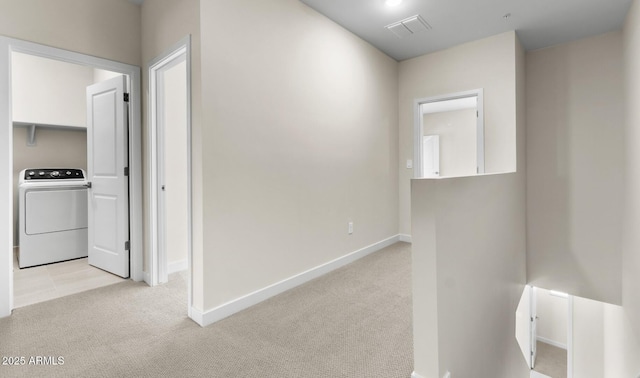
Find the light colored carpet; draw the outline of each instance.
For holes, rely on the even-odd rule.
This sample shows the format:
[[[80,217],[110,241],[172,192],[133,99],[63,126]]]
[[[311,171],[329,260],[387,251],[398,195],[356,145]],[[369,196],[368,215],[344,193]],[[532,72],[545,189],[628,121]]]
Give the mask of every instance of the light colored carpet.
[[[169,284],[152,288],[130,281],[18,309],[8,318],[0,319],[0,356],[64,356],[64,366],[0,366],[0,377],[297,377],[409,377],[413,369],[411,310],[411,263],[410,244],[398,243],[300,287],[296,288],[206,328],[201,328],[186,317],[186,284],[181,274],[172,275]]]
[[[536,364],[534,370],[552,378],[567,378],[567,352],[565,349],[559,348],[543,342],[537,341],[537,353]]]

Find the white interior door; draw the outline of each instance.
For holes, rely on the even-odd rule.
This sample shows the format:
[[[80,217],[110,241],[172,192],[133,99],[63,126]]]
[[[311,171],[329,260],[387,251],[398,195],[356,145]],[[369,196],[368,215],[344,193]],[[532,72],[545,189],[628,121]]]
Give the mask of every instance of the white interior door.
[[[531,335],[532,337],[531,320],[531,287],[526,285],[516,310],[516,339],[523,355],[529,367],[532,368],[532,352],[531,348],[532,344]]]
[[[424,159],[423,164],[423,177],[428,178],[440,177],[439,145],[439,135],[429,135],[423,137],[423,155]]]
[[[128,110],[125,100],[126,79],[123,75],[103,82],[87,87],[87,128],[88,178],[90,182],[88,210],[88,224],[89,264],[122,277],[129,277],[129,216],[128,155]]]
[[[537,291],[534,286],[531,290],[531,314],[530,318],[531,324],[531,369],[535,368],[536,359],[537,355],[537,319],[538,321],[537,312]]]

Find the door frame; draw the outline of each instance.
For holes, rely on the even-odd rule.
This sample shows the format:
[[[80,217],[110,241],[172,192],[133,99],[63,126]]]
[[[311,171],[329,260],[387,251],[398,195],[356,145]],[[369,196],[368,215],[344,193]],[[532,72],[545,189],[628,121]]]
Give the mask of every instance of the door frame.
[[[549,294],[565,298],[567,302],[566,314],[567,330],[567,340],[566,344],[567,360],[567,378],[573,378],[573,324],[573,308],[574,296],[570,294],[561,292],[557,292],[553,290],[549,290]],[[532,286],[531,309],[531,320],[537,322],[537,300],[538,296],[537,287]],[[532,332],[532,343],[537,342],[537,333]]]
[[[167,281],[167,255],[163,230],[164,226],[163,205],[160,200],[161,196],[161,171],[163,167],[164,156],[160,143],[164,135],[162,113],[158,111],[163,107],[160,100],[163,94],[162,87],[158,85],[158,74],[164,70],[184,60],[186,61],[187,97],[187,117],[186,121],[187,133],[187,226],[188,313],[191,317],[192,295],[193,229],[192,224],[192,139],[191,64],[191,36],[187,35],[153,60],[148,65],[149,89],[148,114],[150,125],[147,142],[150,147],[147,156],[151,166],[149,173],[149,188],[148,193],[150,200],[148,211],[150,223],[150,230],[147,242],[150,248],[150,276],[147,281],[152,287]]]
[[[531,369],[535,369],[535,364],[537,356],[537,318],[538,320],[537,311],[537,301],[538,291],[536,287],[532,285],[530,295],[530,318],[531,324],[530,328],[531,332],[531,348],[530,365]]]
[[[414,172],[414,178],[422,178],[422,170],[423,152],[422,139],[424,131],[421,105],[429,103],[459,99],[471,97],[477,97],[477,125],[476,129],[477,157],[477,174],[485,174],[484,133],[484,123],[483,88],[472,90],[423,98],[414,100],[414,160],[413,164]]]
[[[140,84],[141,72],[139,67],[127,64],[22,40],[0,36],[0,122],[6,125],[0,127],[0,152],[0,168],[7,172],[13,172],[13,140],[11,78],[11,52],[18,52],[65,62],[89,66],[128,75],[128,81],[130,97],[129,110],[129,167],[130,203],[129,207],[131,248],[130,253],[130,278],[135,281],[143,281],[143,239],[142,152],[141,107],[141,89]],[[10,316],[13,306],[13,174],[0,175],[0,198],[4,198],[0,203],[0,243],[0,317]]]
[[[574,374],[573,373],[574,370],[573,365],[574,361],[573,354],[573,306],[574,296],[569,294],[568,293],[567,300],[567,362],[567,378],[573,378]]]

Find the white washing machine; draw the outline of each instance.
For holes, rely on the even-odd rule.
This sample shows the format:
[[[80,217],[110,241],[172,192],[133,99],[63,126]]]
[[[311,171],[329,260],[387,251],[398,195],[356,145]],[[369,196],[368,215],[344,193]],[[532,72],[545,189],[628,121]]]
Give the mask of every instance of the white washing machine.
[[[87,210],[87,183],[84,171],[80,169],[48,169],[28,169],[21,171],[19,179],[19,267],[23,268],[80,258],[88,256]]]

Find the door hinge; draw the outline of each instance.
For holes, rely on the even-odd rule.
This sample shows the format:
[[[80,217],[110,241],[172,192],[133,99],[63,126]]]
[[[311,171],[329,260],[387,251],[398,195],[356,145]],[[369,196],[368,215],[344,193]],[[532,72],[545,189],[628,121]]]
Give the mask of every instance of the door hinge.
[[[130,241],[125,241],[125,250],[129,251],[130,249]]]
[[[479,118],[479,111],[476,111],[476,117]]]
[[[124,93],[124,102],[129,102],[129,93]]]
[[[124,174],[125,176],[129,176],[129,167],[124,167]]]

